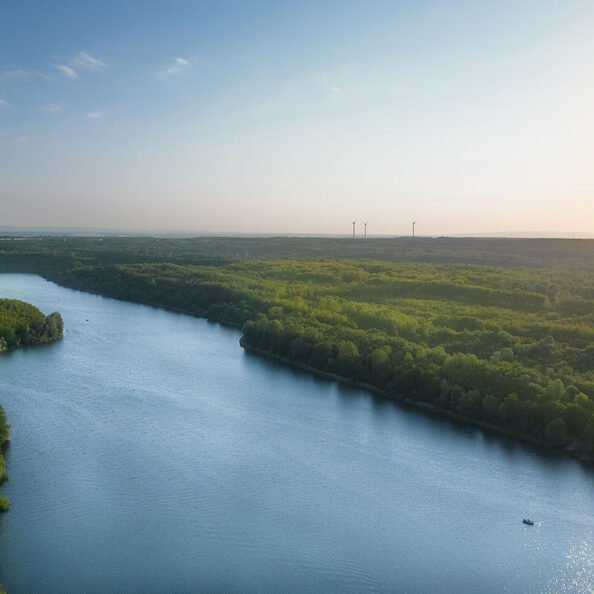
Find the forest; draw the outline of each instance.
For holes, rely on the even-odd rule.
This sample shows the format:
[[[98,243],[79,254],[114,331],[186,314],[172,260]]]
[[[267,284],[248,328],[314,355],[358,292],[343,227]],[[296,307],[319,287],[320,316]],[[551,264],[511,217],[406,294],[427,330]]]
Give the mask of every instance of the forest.
[[[63,336],[63,323],[60,314],[56,312],[46,316],[38,309],[32,305],[18,300],[10,299],[0,299],[0,352],[22,346],[43,344],[57,340]],[[10,429],[4,409],[0,405],[0,483],[6,480],[7,476],[5,460],[1,453],[10,436]],[[0,511],[6,511],[9,506],[9,500],[0,494]]]
[[[200,241],[138,238],[43,238],[1,241],[0,270],[36,272],[65,286],[187,313],[242,328],[242,345],[321,373],[332,374],[396,400],[413,402],[470,419],[489,427],[555,447],[568,447],[586,458],[594,454],[594,254],[594,242],[549,242],[542,250],[549,258],[537,260],[538,244],[502,240],[500,251],[491,239],[473,255],[468,243],[459,240],[449,244],[451,264],[430,256],[431,248],[438,254],[439,238],[414,248],[423,252],[423,262],[397,261],[386,240],[384,258],[362,258],[356,250],[377,249],[352,247],[356,257],[325,257],[328,241],[276,239],[281,251],[292,257],[254,258],[248,256],[271,243],[258,238],[243,252],[226,255],[231,239],[209,240],[211,248],[200,253]],[[510,261],[513,245],[524,245]],[[498,265],[485,265],[485,258]]]

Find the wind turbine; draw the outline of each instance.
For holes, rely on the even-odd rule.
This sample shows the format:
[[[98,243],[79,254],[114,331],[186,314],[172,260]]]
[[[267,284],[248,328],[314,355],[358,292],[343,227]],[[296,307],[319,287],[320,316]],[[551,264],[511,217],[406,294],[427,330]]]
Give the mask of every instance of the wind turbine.
[[[413,221],[412,224],[412,236],[414,239],[415,235],[415,225],[417,221]]]
[[[353,229],[352,234],[353,232],[353,239],[355,239],[355,232],[356,220],[355,218],[352,222]]]
[[[366,238],[367,234],[366,229],[367,231],[367,222],[368,221],[364,222],[364,238]]]

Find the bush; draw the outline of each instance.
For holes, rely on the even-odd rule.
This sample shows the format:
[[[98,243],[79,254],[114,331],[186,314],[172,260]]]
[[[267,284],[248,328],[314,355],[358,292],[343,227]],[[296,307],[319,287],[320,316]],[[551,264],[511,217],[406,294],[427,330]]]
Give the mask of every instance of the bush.
[[[546,426],[544,432],[547,442],[554,446],[560,446],[564,444],[567,439],[567,430],[566,425],[563,419],[559,417],[557,417]]]
[[[0,495],[0,512],[7,511],[9,508],[10,503],[9,499],[5,497]]]

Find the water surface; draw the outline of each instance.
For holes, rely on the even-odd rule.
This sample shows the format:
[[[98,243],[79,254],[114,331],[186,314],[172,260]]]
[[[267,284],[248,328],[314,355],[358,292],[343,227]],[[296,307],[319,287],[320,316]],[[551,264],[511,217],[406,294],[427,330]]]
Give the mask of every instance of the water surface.
[[[65,339],[53,345],[19,350],[0,357],[0,397],[13,428],[7,458],[11,480],[2,489],[11,500],[11,510],[0,519],[0,581],[8,592],[191,592],[200,591],[415,592],[593,592],[594,470],[563,456],[550,456],[481,431],[403,409],[367,394],[287,369],[244,352],[238,343],[239,332],[195,318],[66,289],[32,275],[0,274],[0,295],[29,301],[47,313],[60,310],[65,322]],[[535,527],[523,526],[523,517],[534,518]]]

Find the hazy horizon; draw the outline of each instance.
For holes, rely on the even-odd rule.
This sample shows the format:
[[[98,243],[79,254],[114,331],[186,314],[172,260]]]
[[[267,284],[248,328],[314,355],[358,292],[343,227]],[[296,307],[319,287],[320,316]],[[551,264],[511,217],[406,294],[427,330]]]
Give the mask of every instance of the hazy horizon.
[[[182,1],[166,6],[156,1],[116,3],[112,1],[74,3],[61,0],[46,4],[24,1],[3,8],[0,23],[0,201],[3,227],[40,227],[219,234],[349,235],[350,220],[369,221],[369,235],[408,236],[413,219],[419,235],[594,236],[594,124],[592,75],[594,4],[584,0],[471,3],[446,1],[304,2],[296,5],[263,1],[215,3]]]
[[[59,235],[86,236],[121,236],[190,237],[262,238],[277,237],[320,238],[352,238],[352,233],[314,233],[302,232],[286,233],[270,232],[248,233],[220,231],[209,232],[187,229],[139,229],[84,227],[0,226],[0,237],[24,236]],[[589,233],[522,231],[518,232],[489,232],[443,235],[431,235],[414,233],[417,238],[432,238],[445,237],[454,239],[458,238],[545,239],[594,239],[594,233]],[[375,234],[369,233],[365,237],[362,230],[358,228],[356,232],[356,239],[383,239],[411,237],[411,234]]]

